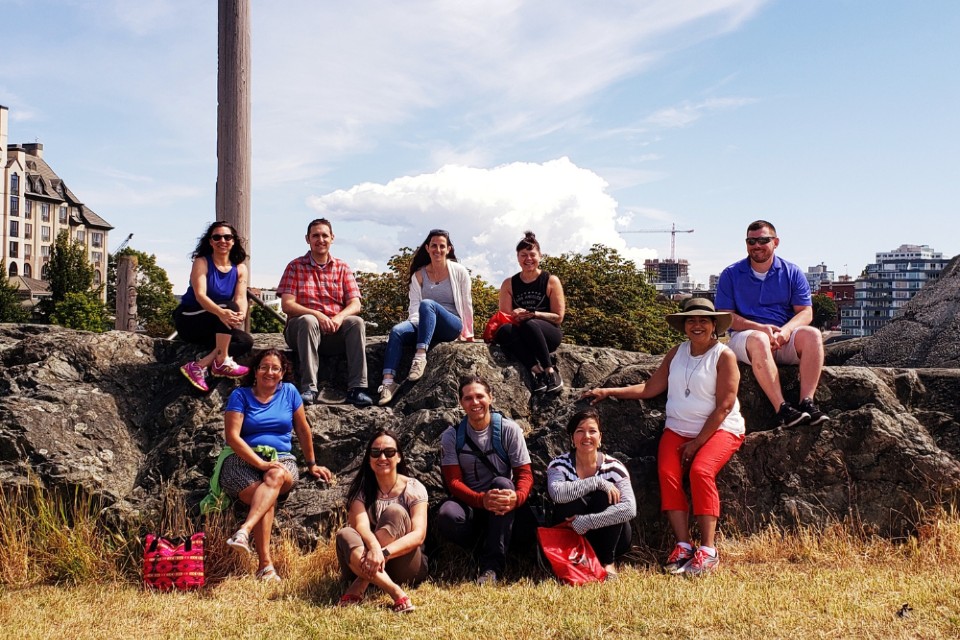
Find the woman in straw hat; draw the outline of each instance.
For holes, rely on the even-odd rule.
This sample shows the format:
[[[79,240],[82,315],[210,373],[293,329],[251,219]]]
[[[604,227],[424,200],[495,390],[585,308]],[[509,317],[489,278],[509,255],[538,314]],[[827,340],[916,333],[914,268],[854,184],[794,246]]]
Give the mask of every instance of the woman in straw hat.
[[[688,340],[670,350],[649,380],[629,387],[592,389],[583,394],[594,404],[608,397],[623,399],[649,399],[667,391],[666,426],[658,449],[658,472],[661,494],[661,504],[678,542],[664,565],[667,573],[699,576],[712,570],[720,563],[714,540],[720,505],[715,479],[718,472],[742,444],[745,428],[737,397],[740,376],[735,354],[717,339],[730,326],[732,319],[729,313],[716,312],[711,300],[693,298],[686,301],[681,312],[668,315],[666,319],[671,327],[685,334]],[[683,472],[689,473],[694,515],[701,535],[700,545],[695,551],[691,544],[688,502],[683,490]]]

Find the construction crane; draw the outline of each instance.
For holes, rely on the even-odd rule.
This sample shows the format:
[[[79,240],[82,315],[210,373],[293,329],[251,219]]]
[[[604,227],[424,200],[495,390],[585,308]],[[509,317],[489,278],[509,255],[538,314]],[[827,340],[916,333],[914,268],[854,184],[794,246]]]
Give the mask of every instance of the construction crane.
[[[113,255],[119,254],[123,249],[127,247],[134,234],[130,233],[122,243],[118,247],[113,253]]]
[[[671,233],[671,244],[670,261],[676,261],[675,248],[676,233],[693,233],[694,229],[684,230],[677,230],[675,224],[671,224],[671,230],[661,229],[628,230],[621,231],[620,234],[633,233]]]

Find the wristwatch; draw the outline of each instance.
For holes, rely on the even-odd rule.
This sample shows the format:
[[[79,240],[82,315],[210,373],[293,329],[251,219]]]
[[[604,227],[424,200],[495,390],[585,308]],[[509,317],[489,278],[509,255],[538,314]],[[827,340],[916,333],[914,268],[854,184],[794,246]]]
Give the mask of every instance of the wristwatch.
[[[309,469],[316,465],[316,461],[306,461],[306,468]]]
[[[385,548],[382,548],[382,554],[385,560],[386,559],[390,557],[390,553],[389,549]]]

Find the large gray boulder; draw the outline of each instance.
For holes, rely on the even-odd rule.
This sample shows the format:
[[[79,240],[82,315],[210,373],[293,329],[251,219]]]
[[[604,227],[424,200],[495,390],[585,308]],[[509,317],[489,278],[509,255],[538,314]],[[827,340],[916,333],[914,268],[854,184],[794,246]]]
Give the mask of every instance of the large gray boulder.
[[[234,384],[221,378],[207,395],[194,391],[180,375],[177,367],[195,352],[182,344],[119,332],[96,334],[34,325],[0,325],[0,480],[5,488],[38,477],[48,488],[82,489],[98,496],[121,517],[135,523],[138,514],[156,511],[161,487],[171,484],[184,492],[193,507],[205,493],[215,459],[223,445],[222,407]],[[749,430],[742,448],[719,476],[728,532],[751,532],[773,519],[791,525],[848,522],[887,535],[899,535],[915,526],[919,509],[953,503],[960,481],[960,371],[943,369],[897,369],[826,367],[818,398],[832,420],[816,427],[773,428],[774,414],[748,369],[743,367],[740,400]],[[343,519],[343,490],[358,466],[370,429],[386,425],[399,432],[415,475],[427,485],[434,506],[445,496],[438,464],[440,433],[462,416],[457,400],[457,379],[476,372],[491,380],[495,406],[526,429],[538,489],[542,491],[546,463],[569,445],[564,431],[567,418],[582,406],[577,400],[584,387],[630,384],[648,378],[661,359],[647,354],[563,345],[557,355],[566,385],[559,395],[532,397],[520,366],[497,349],[478,343],[442,344],[431,351],[426,375],[415,384],[405,383],[391,407],[314,406],[308,408],[318,461],[338,474],[333,486],[306,480],[295,489],[278,513],[278,523],[307,541],[331,532]],[[656,445],[663,427],[664,397],[647,402],[605,402],[600,405],[606,448],[629,467],[640,506],[634,525],[644,542],[658,547],[664,535],[656,478]],[[383,339],[373,339],[367,349],[372,382],[382,366]],[[797,394],[796,368],[784,367],[781,374],[788,398]],[[329,361],[333,383],[342,383],[345,372],[341,361]],[[278,336],[258,336],[258,346],[283,346]]]

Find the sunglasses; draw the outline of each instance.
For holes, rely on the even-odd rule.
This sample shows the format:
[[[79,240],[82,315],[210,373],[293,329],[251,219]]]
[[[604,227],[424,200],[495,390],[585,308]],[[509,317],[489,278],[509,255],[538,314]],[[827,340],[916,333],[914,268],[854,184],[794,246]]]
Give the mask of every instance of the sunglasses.
[[[773,236],[763,236],[759,237],[751,238],[746,238],[746,243],[750,246],[755,246],[756,244],[767,245],[776,238]]]
[[[212,234],[210,238],[214,241],[233,241],[235,236],[231,234]]]
[[[382,455],[391,460],[397,453],[397,448],[371,448],[369,454],[370,458],[377,459]]]
[[[441,229],[433,229],[428,233],[428,237],[439,236],[449,237],[449,232],[445,230]]]

